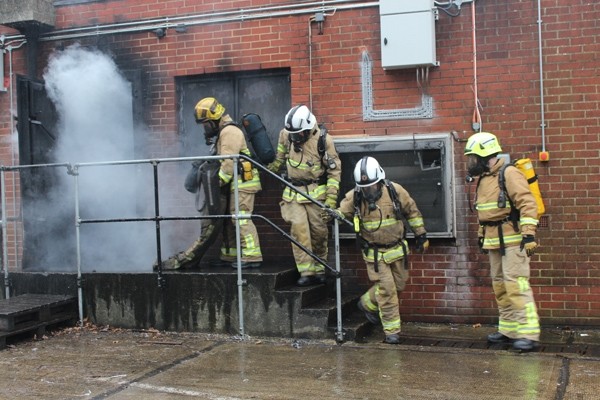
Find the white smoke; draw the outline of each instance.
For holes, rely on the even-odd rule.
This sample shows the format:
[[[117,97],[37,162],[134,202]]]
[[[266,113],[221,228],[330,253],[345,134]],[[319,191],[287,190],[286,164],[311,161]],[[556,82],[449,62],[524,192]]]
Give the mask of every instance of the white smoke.
[[[44,77],[47,92],[58,113],[58,138],[54,151],[54,158],[56,163],[109,163],[113,161],[134,159],[134,130],[131,85],[123,76],[111,58],[97,50],[84,49],[77,44],[51,55]],[[135,218],[140,210],[147,211],[148,196],[137,195],[137,187],[152,187],[151,167],[147,164],[130,164],[126,165],[81,166],[78,170],[78,188],[81,220]],[[113,222],[108,223],[83,223],[80,227],[82,259],[82,270],[87,271],[150,271],[156,253],[153,222]],[[72,196],[73,177],[64,173],[64,181],[55,186],[56,191],[47,197],[59,203],[62,196]]]

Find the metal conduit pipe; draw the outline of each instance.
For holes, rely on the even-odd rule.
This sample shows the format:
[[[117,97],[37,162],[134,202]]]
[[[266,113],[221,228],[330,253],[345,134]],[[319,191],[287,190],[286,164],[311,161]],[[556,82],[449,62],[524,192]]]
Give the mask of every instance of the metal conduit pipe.
[[[80,38],[103,35],[125,33],[143,32],[161,28],[169,29],[184,26],[191,26],[242,21],[296,15],[313,14],[317,12],[335,12],[335,10],[348,10],[380,6],[378,1],[350,0],[325,0],[323,1],[290,5],[285,5],[228,11],[224,11],[206,14],[198,14],[186,16],[174,16],[148,20],[143,20],[66,29],[49,32],[40,36],[39,41],[51,41]],[[5,38],[9,39],[22,39],[25,35],[17,35]]]
[[[545,117],[544,94],[544,87],[543,64],[543,59],[542,48],[543,50],[542,34],[541,23],[542,25],[541,12],[541,0],[537,0],[538,14],[538,21],[537,19],[538,27],[539,55],[539,65],[540,87],[540,96],[541,130],[542,152],[546,152],[545,139]]]

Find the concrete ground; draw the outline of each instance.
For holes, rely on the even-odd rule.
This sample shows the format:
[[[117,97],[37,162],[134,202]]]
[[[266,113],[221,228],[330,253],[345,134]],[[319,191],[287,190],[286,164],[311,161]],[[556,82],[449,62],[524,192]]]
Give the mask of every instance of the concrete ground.
[[[256,399],[556,399],[580,400],[600,398],[600,357],[554,352],[517,353],[506,349],[500,350],[410,345],[388,345],[381,343],[382,335],[377,331],[363,343],[347,342],[340,345],[333,340],[315,341],[182,333],[167,333],[155,331],[133,331],[86,326],[57,330],[38,340],[27,339],[16,341],[0,352],[0,399],[178,399],[193,398],[217,400]],[[494,327],[414,324],[405,323],[403,335],[448,340],[455,338],[481,340]],[[581,342],[600,344],[600,332],[586,330],[574,331],[557,328],[544,330],[543,341],[566,345]]]

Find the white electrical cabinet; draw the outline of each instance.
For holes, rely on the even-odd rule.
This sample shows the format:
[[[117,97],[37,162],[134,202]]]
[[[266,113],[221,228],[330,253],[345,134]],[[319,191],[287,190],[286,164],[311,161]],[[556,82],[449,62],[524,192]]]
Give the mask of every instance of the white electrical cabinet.
[[[435,36],[435,22],[438,16],[437,9],[434,4],[434,0],[379,0],[380,12],[382,67],[385,69],[396,69],[431,66],[437,66]]]

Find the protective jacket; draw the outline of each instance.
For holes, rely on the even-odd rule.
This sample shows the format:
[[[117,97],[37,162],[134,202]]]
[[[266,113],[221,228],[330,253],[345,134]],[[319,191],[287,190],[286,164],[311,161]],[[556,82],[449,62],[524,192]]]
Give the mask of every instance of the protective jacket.
[[[402,216],[397,215],[390,192],[386,186],[382,187],[381,197],[376,202],[378,208],[370,211],[365,201],[361,201],[358,205],[360,214],[357,222],[355,214],[355,196],[357,192],[353,190],[347,192],[338,209],[347,218],[355,217],[355,228],[358,223],[361,237],[366,240],[367,245],[363,247],[363,258],[366,263],[369,280],[374,284],[361,296],[360,303],[363,308],[380,319],[385,335],[397,334],[401,329],[401,320],[399,310],[399,301],[397,293],[403,291],[409,276],[405,261],[408,251],[408,246],[405,238],[403,216],[407,221],[414,233],[418,235],[426,233],[423,218],[415,202],[404,188],[400,185],[389,181],[397,194],[399,202],[398,207]]]
[[[216,155],[223,155],[243,154],[249,156],[251,155],[244,134],[240,128],[235,125],[229,115],[224,115],[221,119],[219,125],[220,132],[216,144]],[[252,172],[252,179],[243,182],[242,173],[238,174],[238,186],[240,192],[251,193],[255,193],[261,190],[261,185],[258,170],[253,165]],[[219,174],[220,181],[222,186],[229,184],[233,178],[233,166],[234,164],[232,159],[222,159]],[[231,192],[235,189],[231,184]]]
[[[521,172],[516,168],[505,168],[505,183],[507,194],[511,201],[506,201],[505,207],[499,208],[498,201],[501,189],[499,185],[498,174],[505,161],[499,158],[494,166],[480,177],[476,195],[475,207],[478,213],[479,225],[479,238],[483,241],[482,245],[483,249],[499,249],[501,246],[500,233],[505,247],[520,245],[523,235],[535,235],[538,222],[537,209],[537,204],[529,188],[527,181]],[[510,218],[512,206],[521,212],[518,222],[514,223]]]
[[[315,125],[306,142],[302,143],[298,152],[289,138],[289,133],[285,129],[280,132],[276,158],[273,163],[276,171],[285,162],[288,180],[295,186],[314,199],[322,201],[329,197],[337,200],[341,173],[341,164],[332,139],[329,135],[325,136],[325,150],[331,160],[335,161],[335,168],[327,168],[323,165],[319,148],[320,129]],[[323,259],[327,259],[328,251],[328,226],[320,217],[320,208],[298,192],[287,187],[284,190],[280,204],[282,218],[291,225],[290,235],[307,249]],[[297,246],[293,245],[292,249],[297,269],[301,276],[319,275],[324,273],[324,266],[310,256]]]
[[[364,201],[360,203],[360,234],[368,243],[370,248],[369,253],[363,255],[366,261],[370,262],[374,261],[373,247],[378,247],[387,251],[379,251],[378,260],[384,258],[388,263],[406,256],[405,251],[407,246],[404,240],[405,234],[403,221],[397,219],[394,208],[394,204],[387,187],[383,186],[381,198],[376,203],[379,208],[373,211],[369,211],[368,206]],[[400,209],[415,235],[420,235],[426,233],[423,217],[415,202],[406,190],[399,184],[391,182],[398,196]],[[356,193],[354,189],[346,193],[345,198],[341,201],[339,209],[350,221],[354,215],[354,197]]]
[[[286,163],[287,177],[293,185],[305,189],[306,193],[315,199],[322,201],[328,196],[337,198],[339,189],[341,174],[341,164],[331,136],[326,134],[325,141],[325,149],[330,158],[336,161],[336,167],[332,169],[326,168],[323,164],[318,150],[320,131],[319,127],[315,126],[307,141],[301,145],[301,151],[296,152],[289,138],[289,134],[285,129],[280,132],[275,163],[279,165]],[[300,203],[309,203],[309,199],[286,187],[282,197],[285,202],[296,201]]]

